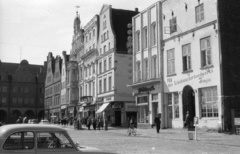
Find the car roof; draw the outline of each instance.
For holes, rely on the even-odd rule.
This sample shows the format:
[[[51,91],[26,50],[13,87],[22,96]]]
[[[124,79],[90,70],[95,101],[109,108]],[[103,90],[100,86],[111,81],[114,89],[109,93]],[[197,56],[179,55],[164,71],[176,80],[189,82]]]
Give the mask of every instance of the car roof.
[[[7,135],[11,134],[15,132],[22,131],[49,131],[47,132],[56,131],[62,131],[66,132],[67,131],[59,126],[53,125],[48,125],[32,124],[8,124],[10,125],[5,125],[0,127],[0,136],[9,136]]]

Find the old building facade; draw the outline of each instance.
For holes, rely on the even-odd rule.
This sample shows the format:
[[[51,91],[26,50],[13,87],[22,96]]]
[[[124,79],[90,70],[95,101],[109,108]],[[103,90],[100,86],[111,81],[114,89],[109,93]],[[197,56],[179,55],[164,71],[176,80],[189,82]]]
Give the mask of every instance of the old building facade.
[[[22,60],[20,64],[14,63],[10,63],[0,62],[0,94],[1,92],[0,99],[0,121],[7,124],[11,123],[15,123],[18,117],[21,116],[27,115],[29,119],[36,119],[40,120],[40,119],[44,118],[44,83],[46,72],[43,65],[33,65],[29,64],[27,60]]]
[[[127,31],[127,24],[131,22],[132,17],[138,13],[138,11],[123,10],[119,9],[115,9],[110,5],[103,5],[99,15],[100,20],[99,35],[98,51],[99,55],[97,58],[98,63],[97,76],[97,96],[99,101],[97,103],[97,114],[101,116],[107,117],[109,122],[111,125],[120,126],[127,125],[128,120],[131,116],[135,116],[137,114],[131,115],[131,109],[126,110],[127,104],[130,104],[134,102],[134,99],[132,95],[131,88],[125,86],[127,83],[131,83],[132,75],[132,55],[128,54],[126,45],[128,36]]]
[[[131,86],[132,88],[133,94],[135,97],[135,102],[138,110],[138,116],[137,118],[138,126],[147,128],[154,124],[154,118],[158,113],[162,113],[163,107],[162,95],[163,91],[162,76],[162,54],[161,50],[162,28],[161,2],[157,2],[142,11],[137,15],[133,17],[132,23],[133,25],[132,29],[133,41],[133,82]]]

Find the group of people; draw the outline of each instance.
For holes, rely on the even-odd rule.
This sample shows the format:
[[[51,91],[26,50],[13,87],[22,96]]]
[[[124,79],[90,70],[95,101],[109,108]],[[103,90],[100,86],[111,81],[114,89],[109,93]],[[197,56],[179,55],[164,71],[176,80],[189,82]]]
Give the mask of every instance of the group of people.
[[[22,115],[21,117],[20,115],[16,122],[17,123],[28,123],[28,118],[26,114],[22,119]]]
[[[99,130],[101,129],[108,130],[108,121],[107,117],[98,116],[97,118],[91,116],[89,117],[83,118],[81,119],[81,123],[87,127],[89,131],[91,129],[91,125],[95,131],[97,129]]]

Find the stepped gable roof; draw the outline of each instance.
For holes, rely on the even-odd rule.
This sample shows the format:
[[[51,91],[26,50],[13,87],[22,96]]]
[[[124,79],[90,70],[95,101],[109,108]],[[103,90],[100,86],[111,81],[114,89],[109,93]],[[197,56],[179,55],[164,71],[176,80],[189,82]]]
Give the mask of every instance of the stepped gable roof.
[[[127,31],[129,30],[127,26],[130,23],[132,23],[132,17],[139,13],[138,11],[134,11],[118,9],[112,9],[112,27],[115,34],[116,40],[116,47],[118,52],[121,53],[128,53],[127,50],[126,44],[127,42],[127,38],[128,36]]]

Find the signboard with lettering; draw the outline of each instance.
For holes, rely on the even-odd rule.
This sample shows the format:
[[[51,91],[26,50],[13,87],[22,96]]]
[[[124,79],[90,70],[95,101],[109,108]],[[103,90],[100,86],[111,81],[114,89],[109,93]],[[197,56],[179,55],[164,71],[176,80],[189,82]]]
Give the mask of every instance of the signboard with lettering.
[[[138,93],[147,92],[155,90],[154,86],[153,85],[150,87],[144,87],[138,88]]]
[[[123,102],[113,102],[112,107],[113,108],[122,108],[123,104]]]
[[[135,103],[125,103],[125,110],[127,113],[127,111],[132,112],[135,111],[133,112],[137,112],[137,105],[136,107]]]
[[[108,102],[113,101],[113,97],[105,97],[104,100],[104,102]]]

